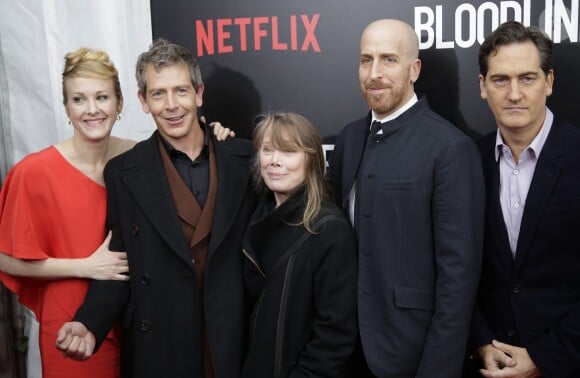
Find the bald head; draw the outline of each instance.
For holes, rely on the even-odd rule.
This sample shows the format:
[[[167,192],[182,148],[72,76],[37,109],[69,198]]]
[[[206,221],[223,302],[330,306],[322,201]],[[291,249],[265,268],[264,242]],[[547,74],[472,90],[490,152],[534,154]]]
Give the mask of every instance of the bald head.
[[[361,37],[361,46],[364,39],[382,39],[391,40],[399,45],[401,49],[400,52],[405,54],[410,59],[417,59],[419,52],[419,42],[416,34],[413,28],[408,24],[400,20],[394,19],[381,19],[373,22],[366,26]]]
[[[359,77],[362,93],[377,118],[383,118],[393,113],[409,102],[414,95],[414,84],[420,73],[421,63],[418,57],[418,39],[414,30],[407,24],[401,21],[392,19],[385,19],[372,22],[366,27],[361,36],[359,72]]]

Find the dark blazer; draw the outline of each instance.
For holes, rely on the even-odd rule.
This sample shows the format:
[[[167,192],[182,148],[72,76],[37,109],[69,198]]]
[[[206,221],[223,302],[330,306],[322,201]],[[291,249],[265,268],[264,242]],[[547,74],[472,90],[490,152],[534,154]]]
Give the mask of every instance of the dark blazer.
[[[316,225],[315,234],[310,233],[300,224],[305,208],[304,190],[299,190],[274,210],[274,200],[271,194],[265,196],[258,206],[244,239],[244,275],[248,301],[251,309],[249,336],[249,350],[243,368],[243,377],[254,378],[344,377],[357,340],[356,303],[357,267],[356,247],[351,227],[341,210],[329,200],[325,200],[320,213],[311,225]]]
[[[372,372],[379,377],[433,377],[452,378],[460,376],[469,327],[469,322],[480,272],[483,227],[484,191],[480,160],[477,149],[472,140],[430,109],[424,97],[411,108],[383,127],[384,133],[371,138],[362,154],[371,115],[347,125],[338,137],[329,170],[329,177],[340,205],[347,210],[349,193],[357,176],[356,189],[358,214],[355,223],[359,249],[358,308],[360,335],[365,358]]]
[[[580,377],[580,129],[555,119],[552,128],[539,157],[526,201],[514,260],[512,256],[499,199],[499,167],[494,155],[496,132],[492,133],[481,140],[480,145],[484,168],[487,192],[487,208],[483,265],[477,309],[474,315],[470,346],[474,348],[489,343],[492,338],[514,345],[527,348],[531,357],[546,378]]]
[[[104,174],[108,192],[107,226],[114,232],[110,250],[127,251],[131,279],[128,283],[116,281],[92,281],[86,300],[75,316],[93,332],[99,344],[114,323],[123,316],[123,349],[122,362],[132,377],[201,377],[203,373],[201,350],[202,330],[194,269],[190,251],[182,230],[161,161],[156,131],[152,137],[107,163]],[[216,378],[239,377],[243,349],[245,320],[243,315],[242,264],[241,241],[254,204],[249,171],[253,151],[250,142],[239,139],[230,139],[224,142],[214,143],[218,178],[217,196],[205,276],[204,313]]]

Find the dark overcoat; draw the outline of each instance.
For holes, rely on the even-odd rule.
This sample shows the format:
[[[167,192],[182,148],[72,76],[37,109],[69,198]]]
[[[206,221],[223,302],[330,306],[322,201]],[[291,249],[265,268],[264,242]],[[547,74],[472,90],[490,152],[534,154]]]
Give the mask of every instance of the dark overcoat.
[[[104,175],[108,193],[107,225],[114,233],[109,249],[127,252],[130,274],[130,282],[110,281],[92,281],[85,303],[76,314],[75,319],[82,322],[93,332],[99,344],[116,321],[122,321],[124,335],[122,361],[129,376],[159,378],[202,377],[201,334],[200,305],[191,253],[182,230],[160,157],[158,137],[156,131],[149,139],[138,144],[131,150],[113,159],[107,164]],[[239,376],[243,352],[244,328],[246,324],[243,311],[244,301],[242,279],[241,241],[254,205],[253,194],[249,172],[253,150],[249,142],[239,139],[231,139],[220,143],[214,142],[218,178],[217,195],[205,275],[204,294],[204,312],[214,370],[216,378],[230,378]]]

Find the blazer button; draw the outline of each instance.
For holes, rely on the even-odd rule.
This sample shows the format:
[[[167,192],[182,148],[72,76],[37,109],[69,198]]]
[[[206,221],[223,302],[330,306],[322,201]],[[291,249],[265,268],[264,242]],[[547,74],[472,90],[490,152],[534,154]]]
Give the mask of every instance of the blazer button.
[[[143,274],[141,277],[141,283],[144,285],[149,285],[150,281],[151,280],[149,275],[147,274]]]
[[[513,295],[514,294],[516,294],[520,293],[520,289],[518,287],[514,287],[512,290]]]
[[[148,331],[151,327],[149,322],[147,321],[141,321],[139,324],[139,329],[142,331]]]
[[[133,225],[131,229],[131,233],[134,237],[138,236],[138,235],[140,231],[140,229],[138,225]]]
[[[507,337],[512,337],[516,335],[514,334],[516,334],[514,330],[508,330],[507,335],[509,336]]]

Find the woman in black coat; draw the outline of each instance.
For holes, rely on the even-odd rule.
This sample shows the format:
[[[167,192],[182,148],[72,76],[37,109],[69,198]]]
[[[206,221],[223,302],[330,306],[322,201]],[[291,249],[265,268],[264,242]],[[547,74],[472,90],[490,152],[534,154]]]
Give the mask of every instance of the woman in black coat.
[[[317,377],[341,377],[347,375],[347,365],[355,346],[357,332],[356,311],[357,260],[354,237],[349,223],[337,206],[327,197],[324,179],[324,160],[320,138],[311,123],[304,117],[291,113],[277,113],[266,117],[258,124],[254,133],[254,144],[257,150],[255,173],[256,185],[263,190],[263,196],[254,213],[244,239],[244,271],[246,295],[249,306],[248,352],[241,375],[248,378]]]

